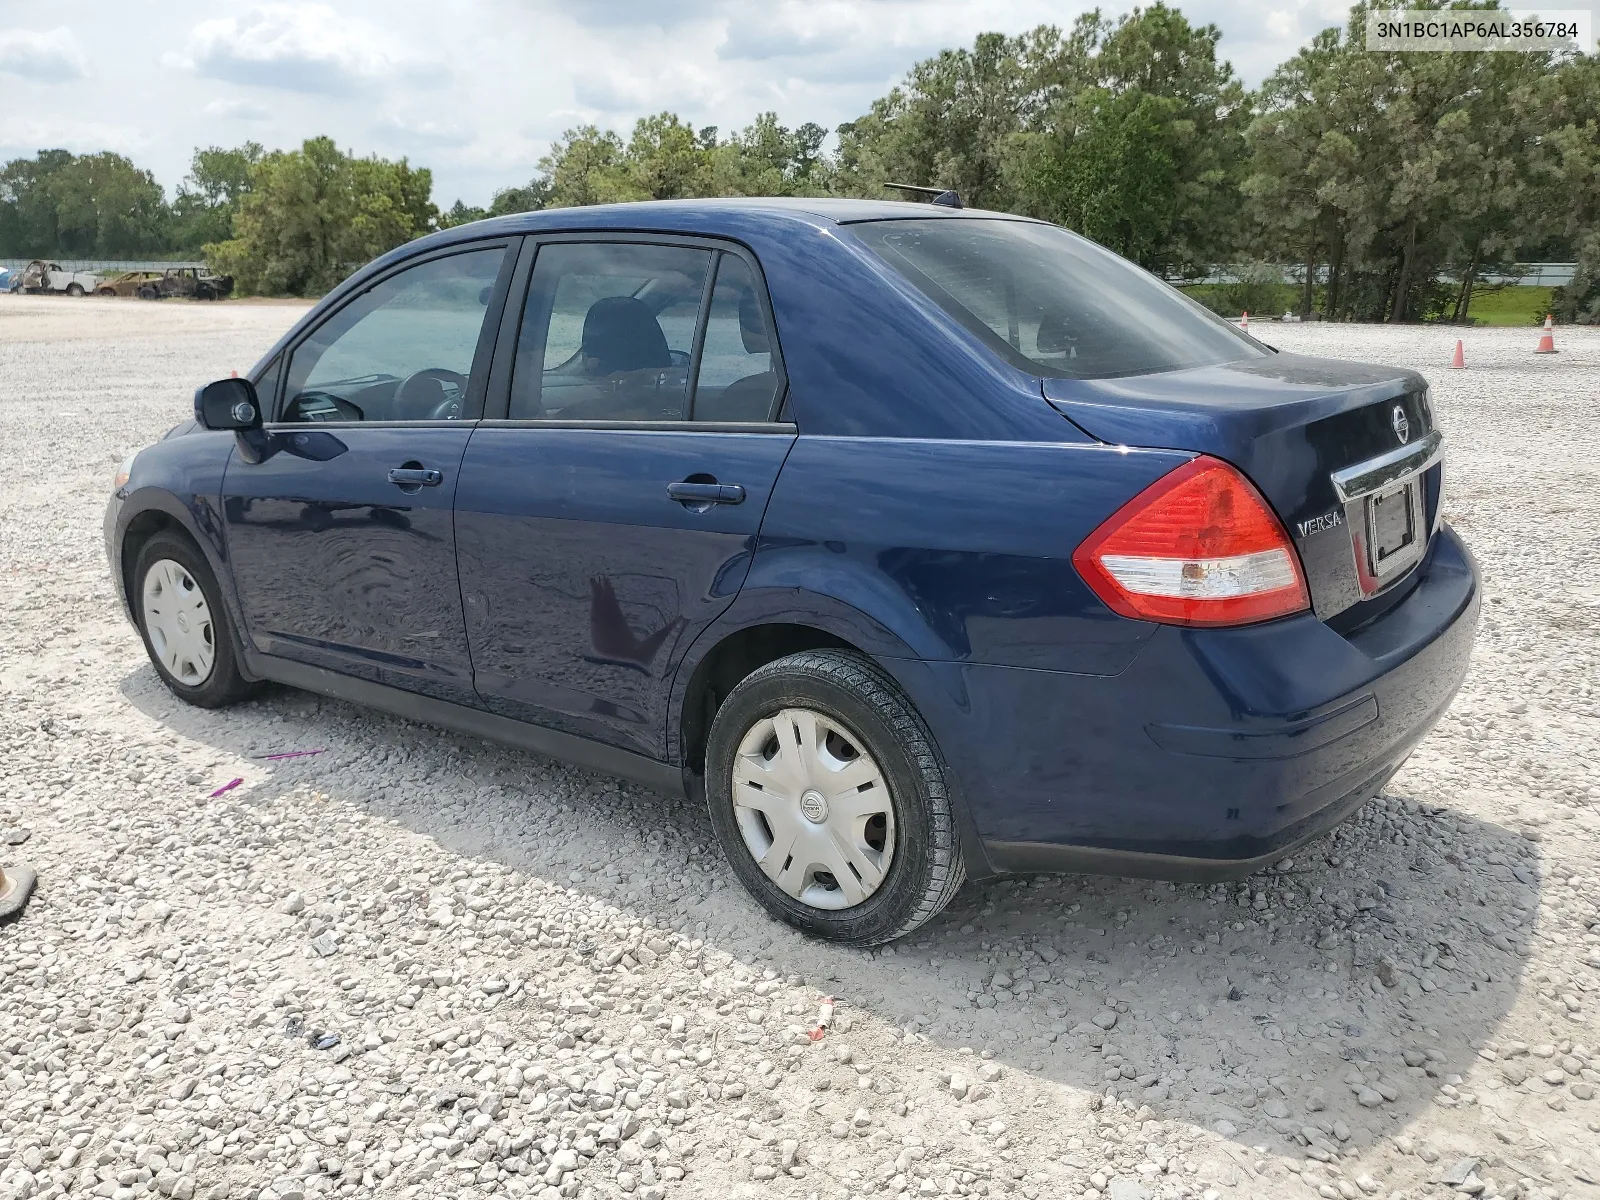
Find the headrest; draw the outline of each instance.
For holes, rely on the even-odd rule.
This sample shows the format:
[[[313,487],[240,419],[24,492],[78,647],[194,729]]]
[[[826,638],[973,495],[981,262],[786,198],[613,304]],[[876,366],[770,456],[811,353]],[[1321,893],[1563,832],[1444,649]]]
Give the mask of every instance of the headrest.
[[[589,309],[585,317],[582,339],[583,356],[598,360],[604,374],[635,370],[670,367],[672,363],[667,341],[649,305],[636,297],[612,296],[596,301]]]
[[[750,354],[770,352],[771,348],[766,326],[759,306],[753,293],[747,290],[742,292],[739,304],[739,318],[741,338],[745,350]]]

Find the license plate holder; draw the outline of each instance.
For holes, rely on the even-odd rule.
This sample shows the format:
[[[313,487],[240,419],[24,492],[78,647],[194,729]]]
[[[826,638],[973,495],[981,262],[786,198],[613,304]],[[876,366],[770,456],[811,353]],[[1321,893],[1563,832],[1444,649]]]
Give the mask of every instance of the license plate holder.
[[[1421,476],[1408,477],[1363,498],[1363,527],[1368,571],[1375,581],[1384,582],[1417,561],[1424,546],[1420,492]]]

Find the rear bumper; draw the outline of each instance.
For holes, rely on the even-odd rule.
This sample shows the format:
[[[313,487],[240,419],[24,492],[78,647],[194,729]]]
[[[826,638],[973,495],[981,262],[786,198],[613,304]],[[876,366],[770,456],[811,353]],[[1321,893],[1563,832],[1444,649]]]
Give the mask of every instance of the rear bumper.
[[[1442,526],[1407,597],[1367,625],[1343,635],[1309,615],[1236,630],[1160,629],[1123,674],[1108,678],[1004,667],[885,660],[929,721],[969,810],[983,854],[970,856],[973,871],[1071,871],[1199,881],[1245,875],[1335,827],[1379,791],[1446,710],[1466,673],[1478,617],[1478,572],[1470,554],[1452,530]]]

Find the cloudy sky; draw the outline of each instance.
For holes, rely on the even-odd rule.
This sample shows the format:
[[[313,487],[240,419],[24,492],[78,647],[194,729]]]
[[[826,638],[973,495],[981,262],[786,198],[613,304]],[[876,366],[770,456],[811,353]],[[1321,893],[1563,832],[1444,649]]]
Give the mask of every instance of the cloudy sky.
[[[1065,25],[1090,5],[1074,0],[491,0],[352,0],[252,3],[235,0],[0,0],[0,161],[47,146],[125,152],[172,190],[184,174],[193,146],[257,140],[272,149],[324,132],[360,153],[403,156],[434,169],[436,202],[485,203],[497,188],[525,181],[550,140],[567,127],[589,121],[625,129],[641,114],[672,108],[695,124],[735,128],[769,108],[791,127],[811,119],[829,128],[856,115],[918,59],[992,29],[1015,33],[1045,21]],[[1180,5],[1193,21],[1215,21],[1224,30],[1223,49],[1249,84],[1256,82],[1318,29],[1343,21],[1344,0],[1196,0]],[[1123,12],[1130,3],[1111,0],[1107,12]]]

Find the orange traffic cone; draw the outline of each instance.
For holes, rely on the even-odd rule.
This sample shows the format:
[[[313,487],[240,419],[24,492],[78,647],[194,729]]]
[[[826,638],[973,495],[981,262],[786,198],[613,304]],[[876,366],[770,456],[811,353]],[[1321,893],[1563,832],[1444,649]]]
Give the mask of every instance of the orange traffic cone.
[[[1558,352],[1553,342],[1553,320],[1551,315],[1547,314],[1543,327],[1542,336],[1534,352],[1541,354],[1554,353]]]
[[[1249,327],[1249,315],[1247,311],[1244,311],[1240,323],[1240,328],[1247,331]]]
[[[1449,366],[1453,369],[1462,369],[1465,367],[1464,356],[1464,347],[1462,339],[1458,339],[1453,357]]]

